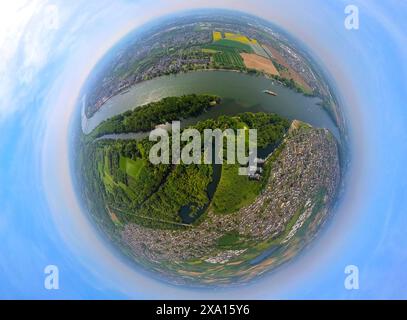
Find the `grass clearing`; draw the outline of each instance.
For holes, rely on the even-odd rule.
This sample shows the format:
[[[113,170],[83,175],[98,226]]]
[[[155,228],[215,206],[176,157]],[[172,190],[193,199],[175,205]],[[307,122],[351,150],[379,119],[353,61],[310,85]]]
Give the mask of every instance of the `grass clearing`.
[[[145,161],[141,159],[133,160],[129,158],[121,156],[120,157],[120,169],[124,171],[125,172],[134,179],[137,179],[141,171],[144,167],[145,165]]]
[[[223,250],[236,250],[243,249],[248,247],[249,241],[246,237],[242,236],[237,232],[239,231],[232,231],[227,233],[220,237],[217,241],[217,247]]]
[[[249,180],[247,176],[238,175],[239,164],[224,164],[222,167],[222,173],[220,181],[212,202],[212,206],[215,213],[220,214],[227,214],[232,213],[249,204],[257,197],[261,189],[261,182]]]

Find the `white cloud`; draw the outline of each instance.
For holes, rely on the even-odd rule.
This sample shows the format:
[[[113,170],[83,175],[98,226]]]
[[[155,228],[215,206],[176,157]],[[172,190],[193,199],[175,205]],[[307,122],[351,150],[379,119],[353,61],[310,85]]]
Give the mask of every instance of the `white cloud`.
[[[21,105],[17,106],[16,99],[17,92],[21,92],[20,84],[27,85],[35,78],[37,72],[46,64],[49,51],[51,47],[52,37],[59,26],[59,13],[58,8],[54,5],[48,5],[45,1],[39,0],[18,0],[11,2],[1,2],[0,7],[0,116],[0,120],[16,111]]]
[[[10,73],[12,66],[13,60],[17,52],[20,41],[26,27],[30,19],[34,13],[39,3],[35,1],[21,1],[17,0],[12,2],[1,2],[0,7],[0,79],[0,120],[7,113],[8,113],[14,109],[10,104],[11,96],[11,92],[13,84]]]

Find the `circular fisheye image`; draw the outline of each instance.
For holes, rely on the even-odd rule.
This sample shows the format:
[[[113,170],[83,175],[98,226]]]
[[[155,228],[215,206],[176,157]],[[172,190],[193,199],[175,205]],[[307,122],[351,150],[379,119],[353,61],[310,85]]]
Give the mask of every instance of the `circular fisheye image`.
[[[76,120],[73,128],[75,139],[72,158],[77,190],[83,205],[102,234],[135,263],[162,279],[172,283],[199,286],[222,286],[246,283],[280,266],[294,257],[310,243],[334,209],[346,163],[347,137],[344,117],[324,70],[312,57],[306,46],[285,31],[265,20],[238,12],[222,10],[199,10],[165,17],[143,26],[128,35],[112,48],[95,68],[82,89]]]

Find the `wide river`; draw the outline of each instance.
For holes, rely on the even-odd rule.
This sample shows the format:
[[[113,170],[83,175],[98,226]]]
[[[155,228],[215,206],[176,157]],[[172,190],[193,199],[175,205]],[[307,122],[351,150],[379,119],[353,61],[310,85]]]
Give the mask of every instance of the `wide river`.
[[[89,133],[101,122],[113,116],[142,105],[170,96],[177,96],[194,93],[201,94],[207,93],[217,95],[222,98],[222,103],[196,119],[197,120],[215,117],[222,114],[231,115],[244,112],[272,112],[288,118],[301,120],[314,126],[328,129],[339,139],[339,131],[336,125],[325,110],[318,104],[320,98],[307,97],[292,90],[266,77],[226,71],[196,71],[175,75],[165,76],[142,82],[134,86],[128,91],[112,98],[102,106],[100,110],[88,120],[82,115],[82,128],[85,133]],[[274,91],[278,96],[273,96],[263,93],[265,89]]]

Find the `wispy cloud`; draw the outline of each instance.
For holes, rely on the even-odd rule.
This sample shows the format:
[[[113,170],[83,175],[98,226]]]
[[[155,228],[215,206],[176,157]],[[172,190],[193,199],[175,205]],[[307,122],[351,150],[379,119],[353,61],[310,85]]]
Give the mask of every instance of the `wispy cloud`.
[[[0,5],[0,53],[1,57],[0,62],[0,122],[19,109],[23,108],[22,104],[17,104],[16,96],[24,95],[24,91],[30,86],[40,70],[46,65],[48,55],[51,49],[52,41],[56,31],[59,27],[59,11],[57,6],[48,4],[44,1],[38,0],[30,1],[19,0],[11,2],[2,2]]]

